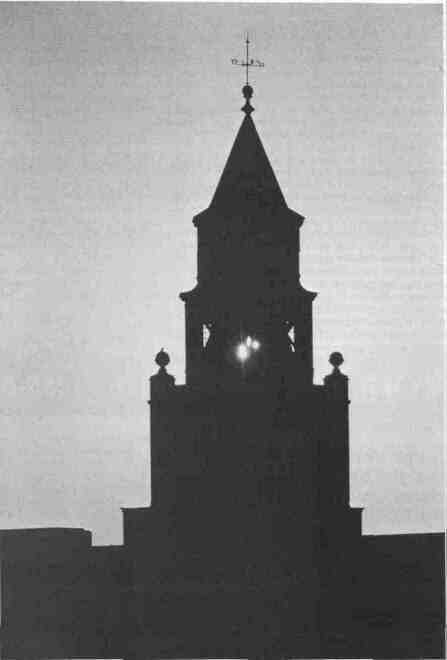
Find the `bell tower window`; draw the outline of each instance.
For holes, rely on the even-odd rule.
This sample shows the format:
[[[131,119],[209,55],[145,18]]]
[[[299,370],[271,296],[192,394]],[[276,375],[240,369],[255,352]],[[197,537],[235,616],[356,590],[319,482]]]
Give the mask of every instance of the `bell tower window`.
[[[203,347],[205,348],[209,340],[211,333],[211,329],[209,325],[205,324],[204,323],[202,332],[203,342]]]
[[[244,340],[239,343],[236,348],[236,356],[238,360],[242,363],[246,362],[250,357],[260,349],[261,345],[259,340],[248,335]]]
[[[292,352],[295,352],[295,329],[293,325],[289,330],[288,335],[289,340],[290,344],[290,349],[291,347]]]

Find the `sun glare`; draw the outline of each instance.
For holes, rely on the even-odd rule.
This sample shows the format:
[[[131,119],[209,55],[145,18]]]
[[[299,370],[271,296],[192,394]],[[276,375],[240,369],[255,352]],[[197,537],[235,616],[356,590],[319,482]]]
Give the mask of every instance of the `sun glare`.
[[[257,351],[260,347],[260,343],[258,340],[254,339],[251,336],[247,336],[246,339],[237,346],[236,351],[237,358],[242,362],[245,362],[249,358],[253,351]]]
[[[249,348],[243,343],[242,343],[238,345],[236,353],[239,360],[243,362],[249,357]]]

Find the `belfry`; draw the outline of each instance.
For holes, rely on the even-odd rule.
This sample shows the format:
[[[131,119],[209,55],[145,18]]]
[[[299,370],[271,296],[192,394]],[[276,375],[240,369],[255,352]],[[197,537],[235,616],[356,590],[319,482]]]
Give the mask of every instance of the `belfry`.
[[[186,369],[187,385],[216,385],[228,390],[238,385],[257,384],[262,387],[280,384],[306,390],[312,383],[312,302],[316,294],[307,291],[301,286],[298,259],[300,226],[305,218],[288,208],[251,117],[252,86],[245,85],[243,91],[246,101],[243,109],[245,116],[209,208],[193,218],[198,236],[198,268],[197,285],[191,292],[181,294],[186,310]],[[241,345],[247,342],[255,341],[253,350],[246,351]]]
[[[362,536],[362,510],[350,506],[348,377],[340,370],[344,358],[336,348],[329,358],[333,370],[321,384],[314,384],[312,306],[316,295],[301,284],[299,253],[303,216],[288,208],[252,118],[252,86],[244,85],[243,120],[209,207],[194,217],[198,244],[197,281],[192,290],[179,294],[185,308],[186,383],[178,385],[168,371],[170,359],[163,347],[156,356],[157,372],[150,379],[152,505],[123,509],[124,545],[92,548],[89,531],[73,529],[6,530],[0,532],[2,567],[2,643],[4,658],[125,658],[129,660],[189,658],[443,658],[443,534]]]

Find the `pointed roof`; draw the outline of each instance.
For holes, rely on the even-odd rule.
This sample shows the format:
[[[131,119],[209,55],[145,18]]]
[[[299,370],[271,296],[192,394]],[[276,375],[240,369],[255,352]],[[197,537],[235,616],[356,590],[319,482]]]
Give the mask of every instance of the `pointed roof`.
[[[246,113],[237,135],[211,203],[211,207],[233,208],[237,205],[244,205],[253,201],[269,206],[286,206],[286,203],[251,116],[246,107],[242,108]]]

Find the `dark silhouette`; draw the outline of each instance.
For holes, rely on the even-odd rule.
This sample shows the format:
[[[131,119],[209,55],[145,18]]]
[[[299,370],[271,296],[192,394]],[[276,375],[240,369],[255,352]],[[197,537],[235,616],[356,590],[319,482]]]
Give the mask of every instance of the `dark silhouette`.
[[[348,377],[339,371],[344,357],[337,351],[329,356],[333,370],[321,386],[313,384],[312,304],[316,294],[301,286],[299,267],[299,232],[304,218],[288,208],[252,120],[251,86],[243,87],[245,116],[210,206],[193,219],[198,233],[198,274],[196,287],[181,295],[186,313],[186,385],[177,385],[167,370],[170,358],[163,348],[155,358],[160,371],[151,378],[151,432],[152,506],[124,510],[124,543],[122,547],[92,547],[89,532],[68,529],[3,531],[0,538],[2,553],[3,656],[8,658],[115,657],[137,660],[158,658],[443,658],[443,534],[361,536],[361,509],[350,507],[349,479]]]

